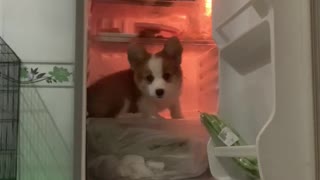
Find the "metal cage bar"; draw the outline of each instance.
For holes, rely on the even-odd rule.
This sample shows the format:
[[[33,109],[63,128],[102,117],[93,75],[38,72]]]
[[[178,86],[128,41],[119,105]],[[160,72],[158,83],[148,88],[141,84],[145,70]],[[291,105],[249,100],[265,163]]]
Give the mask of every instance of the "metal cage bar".
[[[18,144],[18,134],[19,112],[20,90],[20,74],[21,62],[19,58],[15,53],[0,36],[0,180],[17,180]]]

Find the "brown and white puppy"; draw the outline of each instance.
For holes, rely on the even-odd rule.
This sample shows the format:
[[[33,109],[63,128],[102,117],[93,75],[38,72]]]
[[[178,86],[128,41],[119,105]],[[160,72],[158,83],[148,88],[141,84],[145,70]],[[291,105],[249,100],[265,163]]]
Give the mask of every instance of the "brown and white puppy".
[[[161,51],[155,54],[151,54],[145,50],[145,48],[136,44],[129,46],[127,53],[131,69],[125,70],[106,77],[98,81],[87,89],[87,105],[88,115],[91,117],[115,117],[123,113],[135,113],[139,112],[148,117],[160,117],[159,112],[169,108],[172,118],[180,118],[182,117],[179,100],[181,92],[182,80],[181,59],[183,48],[178,38],[174,37],[169,39],[168,39]]]

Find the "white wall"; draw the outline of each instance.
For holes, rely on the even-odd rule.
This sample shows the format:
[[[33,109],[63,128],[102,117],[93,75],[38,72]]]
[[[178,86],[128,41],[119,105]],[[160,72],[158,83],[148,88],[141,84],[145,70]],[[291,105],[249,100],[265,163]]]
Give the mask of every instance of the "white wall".
[[[66,84],[46,84],[46,80],[39,84],[35,83],[33,87],[22,87],[21,109],[20,138],[21,159],[20,168],[20,180],[49,179],[53,177],[60,180],[72,180],[73,148],[74,96],[73,80],[71,77],[68,87],[63,86]],[[35,68],[39,67],[41,73],[48,73],[55,66],[61,67],[72,66],[75,60],[75,13],[76,9],[75,4],[76,0],[0,0],[0,32],[6,41],[22,60],[24,65]]]
[[[5,16],[3,21],[4,25],[3,32],[7,42],[10,44],[24,61],[41,62],[74,62],[75,20],[75,4],[76,0],[0,0],[3,1],[4,8],[2,12]]]

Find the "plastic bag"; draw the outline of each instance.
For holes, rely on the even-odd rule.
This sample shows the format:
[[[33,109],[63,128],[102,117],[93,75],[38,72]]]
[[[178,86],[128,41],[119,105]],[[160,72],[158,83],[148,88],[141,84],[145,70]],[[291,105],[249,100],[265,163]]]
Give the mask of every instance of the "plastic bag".
[[[199,121],[175,120],[166,121],[162,120],[146,121],[127,118],[125,122],[115,123],[113,119],[102,119],[90,120],[90,124],[87,127],[87,172],[92,177],[105,180],[114,179],[154,179],[165,180],[190,178],[199,176],[207,170],[208,166],[206,150],[206,143],[208,139],[204,129]]]

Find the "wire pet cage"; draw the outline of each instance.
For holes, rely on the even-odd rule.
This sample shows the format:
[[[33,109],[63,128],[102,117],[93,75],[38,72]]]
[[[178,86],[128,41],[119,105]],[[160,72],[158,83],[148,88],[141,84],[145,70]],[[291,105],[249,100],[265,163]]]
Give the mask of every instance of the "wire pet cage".
[[[17,180],[18,142],[18,131],[19,115],[20,77],[20,71],[21,61],[11,48],[7,45],[5,41],[0,37],[0,180]]]

